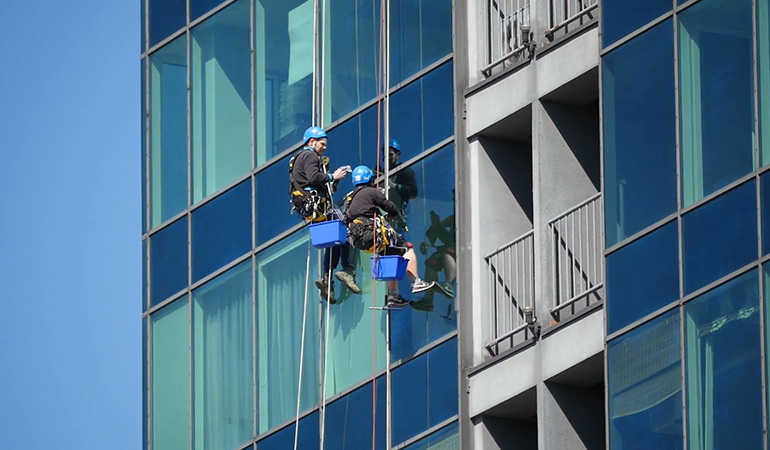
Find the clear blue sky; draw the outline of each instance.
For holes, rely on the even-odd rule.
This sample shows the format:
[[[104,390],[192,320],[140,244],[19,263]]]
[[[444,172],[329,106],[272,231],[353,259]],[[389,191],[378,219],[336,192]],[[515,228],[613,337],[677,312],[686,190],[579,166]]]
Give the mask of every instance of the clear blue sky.
[[[1,0],[0,5],[0,297],[0,449],[141,449],[141,332],[140,151],[139,0]]]

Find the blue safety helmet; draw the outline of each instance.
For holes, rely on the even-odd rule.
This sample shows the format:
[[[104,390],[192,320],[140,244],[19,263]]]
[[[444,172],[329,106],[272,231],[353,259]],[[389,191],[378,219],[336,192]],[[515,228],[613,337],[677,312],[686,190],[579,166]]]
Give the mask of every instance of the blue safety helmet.
[[[358,166],[353,170],[352,175],[353,184],[357,186],[358,185],[366,184],[372,179],[373,173],[371,169],[364,165],[360,165],[362,166]]]
[[[394,149],[399,153],[401,153],[401,149],[399,141],[395,139],[390,139],[390,143],[389,147]]]
[[[327,136],[326,132],[322,128],[314,126],[307,129],[304,133],[304,143],[307,143],[311,139],[317,139],[326,138]]]

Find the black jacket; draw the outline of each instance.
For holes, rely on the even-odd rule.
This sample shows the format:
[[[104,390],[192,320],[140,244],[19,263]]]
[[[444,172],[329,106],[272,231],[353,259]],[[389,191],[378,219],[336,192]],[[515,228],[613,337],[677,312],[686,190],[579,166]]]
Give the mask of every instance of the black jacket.
[[[407,167],[401,170],[391,177],[391,181],[396,184],[395,189],[402,201],[407,202],[408,200],[416,198],[418,194],[418,189],[416,176],[413,170]],[[396,163],[390,170],[394,170],[400,166],[400,163]]]
[[[294,188],[302,190],[309,187],[317,190],[321,193],[327,192],[327,184],[330,178],[323,164],[323,158],[316,153],[312,149],[305,148],[295,156],[293,165],[292,174],[294,184]]]
[[[387,213],[390,217],[397,216],[398,212],[396,205],[386,198],[382,190],[369,186],[358,186],[350,195],[352,199],[345,212],[348,219],[352,221],[357,218],[373,218],[376,213],[381,209]]]

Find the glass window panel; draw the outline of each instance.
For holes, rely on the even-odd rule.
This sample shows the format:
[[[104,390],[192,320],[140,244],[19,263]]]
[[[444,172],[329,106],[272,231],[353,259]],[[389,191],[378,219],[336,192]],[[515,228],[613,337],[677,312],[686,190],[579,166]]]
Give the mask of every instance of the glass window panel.
[[[767,355],[770,350],[770,330],[768,330],[768,326],[770,323],[770,266],[764,264],[763,268],[764,284],[764,316],[765,362],[766,365],[765,370],[765,378],[770,377],[770,358],[767,358]],[[770,402],[770,391],[766,390],[766,395],[768,395],[767,401]]]
[[[289,161],[293,155],[292,154],[270,166],[256,175],[255,180],[256,242],[257,246],[261,245],[302,221],[300,216],[292,213],[288,190],[289,181],[288,176]]]
[[[167,450],[188,450],[190,446],[190,423],[189,405],[190,401],[189,368],[189,312],[187,298],[183,297],[151,315],[152,327],[152,448]]]
[[[140,30],[141,34],[140,43],[141,52],[145,52],[147,49],[146,29],[147,23],[146,8],[146,4],[147,0],[140,0]],[[141,91],[144,92],[144,89]],[[144,74],[144,70],[142,73]]]
[[[759,120],[760,126],[759,131],[762,165],[767,165],[770,161],[770,2],[766,1],[757,1],[757,31],[758,39],[757,48],[759,75]]]
[[[257,287],[257,337],[258,433],[262,433],[295,417],[296,411],[302,335],[304,295],[307,288],[309,296],[306,313],[304,360],[301,367],[303,379],[300,400],[300,411],[305,411],[313,407],[319,400],[319,322],[317,297],[315,293],[314,276],[306,277],[305,268],[309,250],[311,254],[310,274],[315,276],[318,272],[316,253],[308,244],[308,234],[306,230],[302,230],[257,255],[256,279]],[[306,279],[309,286],[304,285]]]
[[[699,288],[757,259],[756,188],[754,182],[749,182],[699,207],[683,217],[683,244],[684,288],[685,294],[693,292]]]
[[[607,248],[674,212],[677,208],[674,97],[673,37],[672,25],[670,19],[603,57],[603,92],[605,171],[605,231]]]
[[[685,304],[685,351],[688,447],[693,449],[748,448],[763,448],[762,398],[758,394],[762,388],[761,376],[759,299],[757,270],[753,270]]]
[[[451,0],[396,0],[390,5],[391,28],[390,79],[392,87],[438,60],[452,51],[452,5]]]
[[[458,364],[456,338],[436,348],[395,369],[392,373],[392,442],[397,445],[458,413],[458,388],[456,375]]]
[[[251,183],[250,179],[240,184],[196,210],[192,214],[192,261],[193,283],[202,278],[247,252],[252,248],[251,227],[252,220],[251,209]]]
[[[305,129],[311,125],[313,102],[312,93],[313,75],[313,23],[314,13],[312,0],[257,0],[254,5],[255,15],[255,49],[254,53],[255,71],[255,140],[256,164],[259,166],[285,150],[300,143]]]
[[[393,174],[393,182],[404,181],[406,172],[411,171],[416,181],[416,196],[409,201],[399,195],[396,188],[390,190],[390,197],[397,205],[408,223],[408,231],[403,229],[403,223],[392,221],[393,225],[415,246],[418,262],[418,272],[423,279],[440,282],[448,290],[453,291],[456,274],[454,190],[454,144],[450,144],[438,152],[411,166],[401,169]],[[407,357],[426,345],[456,329],[456,316],[453,299],[437,288],[412,298],[409,280],[403,280],[398,284],[401,295],[412,300],[411,307],[391,315],[391,345],[392,359],[397,360]]]
[[[186,0],[149,0],[150,47],[154,46],[172,34],[185,26],[186,22]]]
[[[682,179],[683,205],[687,206],[754,170],[754,127],[752,21],[752,0],[714,0],[699,3],[679,14],[680,86],[679,90],[681,109],[680,118],[682,157]]]
[[[250,6],[248,0],[240,0],[192,29],[191,55],[192,155],[192,176],[193,204],[223,188],[250,171],[252,167],[251,138],[251,117]]]
[[[143,318],[142,321],[142,399],[142,448],[146,450],[148,447],[148,442],[149,438],[148,433],[148,423],[149,419],[148,402],[148,398],[149,392],[148,388],[149,370],[147,362],[148,350],[148,318]]]
[[[297,443],[297,449],[309,450],[319,449],[320,443],[320,432],[318,412],[315,412],[299,421],[299,429]],[[257,443],[257,450],[286,450],[294,448],[295,425],[293,423],[289,426]]]
[[[192,22],[218,5],[224,1],[222,0],[190,0],[190,19]],[[249,13],[247,9],[246,13],[247,21]]]
[[[253,388],[253,330],[254,322],[252,304],[252,262],[248,260],[193,291],[194,359],[194,418],[195,448],[200,449],[220,448],[225,449],[235,449],[253,436],[254,393]]]
[[[378,76],[383,70],[379,67],[380,45],[380,19],[381,5],[380,0],[339,0],[332,2],[326,2],[324,44],[325,73],[324,78],[324,112],[323,116],[325,125],[334,122],[375,97],[378,93]]]
[[[603,46],[607,47],[626,35],[668,12],[672,10],[672,4],[671,0],[606,0],[602,3],[601,12],[602,36]]]
[[[674,221],[607,256],[607,332],[612,333],[653,312],[677,299],[679,294],[678,233],[677,222]]]
[[[142,243],[142,307],[142,311],[146,311],[149,307],[148,302],[148,251],[147,249],[149,240],[143,240]]]
[[[364,164],[375,170],[377,163],[377,146],[378,140],[377,131],[378,104],[375,104],[362,112],[329,130],[328,135],[328,147],[325,155],[331,157],[331,167],[335,168],[344,165],[349,165],[354,168],[359,165]],[[342,181],[334,199],[340,202],[345,194],[354,188],[351,179],[348,177]],[[379,141],[381,149],[384,142],[384,124],[380,129]],[[380,107],[380,114],[384,113],[384,102]],[[384,164],[382,159],[384,152],[380,149],[381,164]],[[381,114],[381,125],[385,123]]]
[[[147,95],[147,79],[146,64],[147,58],[141,60],[141,127],[141,187],[141,220],[142,234],[146,233],[148,229],[148,225],[147,214],[148,210],[147,187],[148,176],[147,159],[147,119],[148,115],[146,93]]]
[[[610,342],[607,351],[608,371],[609,443],[610,450],[683,449],[681,356],[680,315],[677,309]]]
[[[452,62],[447,62],[435,70],[394,93],[390,99],[390,138],[398,140],[401,146],[401,160],[405,161],[432,147],[453,134],[454,121],[452,67]]]
[[[762,239],[762,254],[765,255],[770,253],[770,172],[763,174],[760,178],[761,215]]]
[[[371,448],[372,440],[372,405],[373,399],[372,384],[370,383],[353,392],[327,406],[326,415],[325,436],[326,448],[341,450],[355,450]],[[375,449],[384,449],[386,445],[386,383],[384,378],[380,377],[377,381],[376,393],[377,411],[376,409]]]
[[[430,435],[404,448],[404,450],[460,450],[459,427],[457,421],[451,424],[444,427]]]
[[[152,305],[156,305],[187,286],[188,276],[188,247],[187,218],[183,217],[150,237],[150,299]]]
[[[331,397],[365,379],[372,376],[373,362],[373,339],[376,335],[376,364],[377,370],[385,369],[385,348],[386,315],[378,311],[369,311],[370,306],[382,302],[382,298],[387,291],[386,283],[378,283],[375,293],[374,282],[370,275],[370,267],[369,254],[350,248],[354,253],[350,259],[356,271],[355,280],[362,291],[360,295],[354,295],[333,277],[337,302],[329,310],[329,335],[328,344],[329,352],[326,371],[326,398]],[[325,334],[325,303],[322,321]],[[312,295],[316,296],[317,290],[313,290]],[[333,272],[342,268],[332,268]]]
[[[150,176],[151,226],[154,227],[185,209],[187,202],[187,76],[186,37],[181,36],[150,56],[150,137]]]

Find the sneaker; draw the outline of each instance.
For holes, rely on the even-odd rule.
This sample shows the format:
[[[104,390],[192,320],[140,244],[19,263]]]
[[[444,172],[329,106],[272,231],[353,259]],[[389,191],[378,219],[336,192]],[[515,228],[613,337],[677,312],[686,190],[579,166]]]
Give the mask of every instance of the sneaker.
[[[319,290],[322,298],[329,301],[330,304],[336,304],[336,300],[334,296],[334,287],[332,283],[330,291],[329,289],[329,284],[326,278],[323,277],[316,280],[315,283],[316,286]],[[327,293],[330,297],[327,299]]]
[[[436,283],[432,281],[428,282],[418,278],[413,281],[412,287],[412,293],[414,294],[428,290],[434,287]]]
[[[418,301],[411,301],[409,304],[412,308],[418,311],[428,312],[432,312],[434,309],[434,304],[432,298],[426,296],[426,297]]]
[[[402,307],[408,305],[410,302],[404,299],[398,294],[387,294],[385,306],[386,308],[393,307]]]
[[[443,282],[445,283],[436,283],[435,287],[438,289],[449,299],[454,298],[454,291],[451,283]]]
[[[335,273],[335,277],[340,281],[351,291],[356,294],[361,294],[361,289],[356,285],[354,274],[344,271],[339,271]]]

